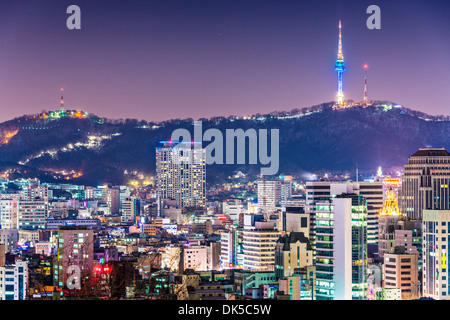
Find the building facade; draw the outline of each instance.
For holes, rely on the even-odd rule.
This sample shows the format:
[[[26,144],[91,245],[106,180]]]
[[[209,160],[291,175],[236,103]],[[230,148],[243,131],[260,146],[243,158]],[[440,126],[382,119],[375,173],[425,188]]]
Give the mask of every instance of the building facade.
[[[164,199],[175,199],[180,207],[205,207],[206,203],[205,191],[206,185],[206,154],[204,148],[197,148],[194,143],[188,145],[184,143],[175,144],[170,142],[166,142],[156,148],[157,194],[160,202]]]
[[[401,289],[402,300],[410,300],[419,298],[418,265],[418,253],[406,253],[405,247],[394,247],[393,252],[384,254],[383,274],[384,276],[384,288],[389,289],[394,289],[396,288]]]
[[[443,148],[422,148],[408,158],[408,163],[404,165],[404,173],[402,177],[402,185],[399,192],[400,196],[400,208],[405,215],[412,219],[422,219],[423,214],[423,210],[450,210],[450,195],[449,191],[450,179],[450,153]]]
[[[423,225],[422,229],[423,239],[423,257],[422,278],[423,296],[439,300],[445,300],[449,299],[450,293],[450,271],[448,265],[448,251],[450,247],[450,210],[423,210]]]
[[[316,269],[316,300],[364,300],[367,296],[367,269],[368,265],[367,254],[367,206],[363,196],[343,194],[337,196],[330,201],[317,202],[315,210],[316,214],[315,225],[316,251],[315,261]]]
[[[275,227],[275,223],[272,221],[264,221],[261,215],[246,215],[244,218],[243,241],[243,269],[254,271],[265,271],[274,270],[275,260],[275,250],[276,242],[280,235],[280,232]]]
[[[54,277],[53,281],[54,285],[63,288],[67,287],[67,281],[69,276],[68,272],[68,268],[72,266],[77,266],[80,272],[80,276],[85,277],[93,277],[94,255],[93,243],[94,244],[93,230],[85,226],[64,226],[58,228],[57,239],[57,253],[54,258],[53,269],[53,273]]]
[[[28,263],[25,261],[17,260],[13,266],[8,266],[0,267],[0,300],[26,300],[28,284]]]

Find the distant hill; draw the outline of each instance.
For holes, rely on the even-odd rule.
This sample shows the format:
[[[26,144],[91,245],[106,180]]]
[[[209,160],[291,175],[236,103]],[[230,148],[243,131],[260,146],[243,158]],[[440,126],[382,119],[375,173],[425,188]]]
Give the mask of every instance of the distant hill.
[[[308,108],[296,109],[289,112],[274,112],[268,115],[254,115],[250,117],[217,117],[203,120],[203,131],[209,128],[217,128],[223,132],[227,129],[280,129],[280,173],[299,175],[312,172],[354,172],[357,165],[361,172],[375,172],[377,167],[381,165],[384,169],[401,168],[409,156],[423,146],[450,147],[450,118],[445,116],[432,116],[400,106],[388,101],[374,101],[368,107],[356,102],[347,108],[337,108],[330,102]],[[23,116],[0,124],[0,173],[7,174],[10,178],[25,177],[36,177],[44,181],[81,183],[91,185],[107,183],[125,183],[140,174],[155,175],[155,147],[160,140],[168,140],[175,129],[186,128],[193,132],[192,119],[151,122],[132,119],[120,120],[101,119],[93,115],[74,110],[67,110]],[[259,165],[212,165],[207,167],[207,182],[221,181],[237,170],[253,175],[259,174]]]

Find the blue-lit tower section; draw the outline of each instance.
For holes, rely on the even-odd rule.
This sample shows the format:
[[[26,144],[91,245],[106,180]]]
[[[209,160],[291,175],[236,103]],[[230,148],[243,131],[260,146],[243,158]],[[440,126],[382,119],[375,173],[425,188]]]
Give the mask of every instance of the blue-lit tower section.
[[[342,42],[341,25],[341,21],[339,21],[339,35],[338,50],[337,61],[336,59],[335,70],[338,75],[337,97],[337,103],[341,105],[344,105],[343,82],[342,77],[345,70],[345,66],[344,59],[342,51]]]

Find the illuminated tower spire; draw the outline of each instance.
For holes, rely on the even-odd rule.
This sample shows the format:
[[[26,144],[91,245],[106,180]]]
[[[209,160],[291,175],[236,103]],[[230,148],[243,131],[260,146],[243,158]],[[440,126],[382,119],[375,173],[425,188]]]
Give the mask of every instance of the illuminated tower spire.
[[[339,21],[339,35],[338,50],[337,61],[336,59],[335,70],[338,75],[337,99],[337,104],[344,105],[343,84],[342,77],[343,73],[346,69],[345,68],[344,59],[342,51],[342,40],[341,25],[341,21]]]
[[[63,96],[64,90],[65,89],[61,88],[61,109],[64,109],[64,103]]]
[[[397,216],[401,217],[403,215],[398,206],[397,199],[396,194],[395,196],[395,191],[394,191],[391,186],[387,191],[386,196],[386,200],[385,200],[383,208],[379,211],[379,216]]]
[[[366,63],[364,66],[364,101],[367,101],[368,100],[367,91],[367,70],[368,66]]]

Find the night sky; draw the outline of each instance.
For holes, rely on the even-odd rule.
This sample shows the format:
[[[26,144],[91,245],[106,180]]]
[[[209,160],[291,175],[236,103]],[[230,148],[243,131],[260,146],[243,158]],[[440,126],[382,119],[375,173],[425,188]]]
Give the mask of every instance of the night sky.
[[[75,107],[102,117],[115,118],[134,118],[155,121],[177,118],[193,118],[264,113],[300,108],[335,100],[336,90],[336,75],[334,67],[337,52],[338,20],[342,19],[343,37],[343,51],[347,69],[344,75],[344,93],[346,99],[361,100],[363,95],[363,64],[368,63],[368,94],[370,99],[391,100],[404,106],[434,115],[449,115],[450,83],[450,1],[374,0],[267,1],[225,0],[156,0],[98,1],[32,0],[26,1],[0,0],[0,122],[25,114],[58,109],[60,88],[64,87],[66,108]],[[366,29],[366,9],[371,3],[381,7],[381,30]],[[66,29],[67,7],[73,3],[81,7],[81,30]]]

